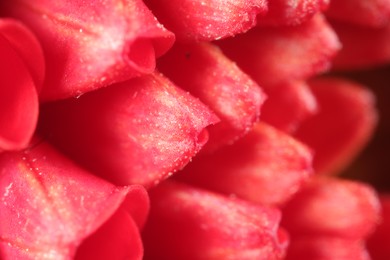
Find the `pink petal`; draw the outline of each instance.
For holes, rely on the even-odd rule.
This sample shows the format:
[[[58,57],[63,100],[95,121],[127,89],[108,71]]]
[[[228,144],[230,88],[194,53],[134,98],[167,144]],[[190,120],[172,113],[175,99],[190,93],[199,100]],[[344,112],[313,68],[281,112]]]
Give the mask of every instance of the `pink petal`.
[[[284,27],[276,28],[270,27],[260,28],[256,28],[243,35],[239,35],[233,38],[224,40],[218,42],[225,54],[231,59],[236,62],[243,71],[247,73],[261,86],[266,88],[270,86],[280,84],[287,81],[294,80],[302,80],[322,72],[328,70],[331,64],[331,60],[340,48],[340,44],[335,33],[322,16],[317,15],[307,22],[295,27]]]
[[[44,58],[43,51],[40,44],[37,39],[27,27],[18,21],[11,19],[0,19],[0,29],[1,35],[9,41],[15,51],[20,57],[29,71],[36,87],[38,92],[41,90],[43,83],[45,75],[45,63]]]
[[[174,38],[173,34],[164,29],[157,21],[141,0],[130,0],[125,2],[118,0],[78,1],[55,1],[45,0],[37,1],[21,0],[19,1],[7,1],[2,4],[0,9],[3,14],[20,19],[31,27],[41,41],[46,55],[47,71],[47,76],[41,97],[42,100],[50,100],[72,96],[78,96],[84,93],[116,82],[123,81],[136,76],[153,72],[155,68],[155,57],[164,53],[172,45]]]
[[[386,0],[344,0],[342,1],[330,1],[329,9],[327,10],[326,15],[334,19],[345,22],[367,27],[381,27],[387,24],[390,20],[390,1]]]
[[[209,127],[208,129],[210,136],[205,148],[208,150],[214,150],[227,144],[230,144],[244,135],[250,130],[260,114],[260,109],[265,97],[259,86],[250,78],[239,69],[233,62],[226,58],[218,48],[208,43],[198,43],[200,44],[182,45],[177,45],[166,55],[159,60],[158,66],[160,70],[178,85],[200,99],[205,104],[212,109],[221,120],[218,124]]]
[[[304,238],[292,239],[292,241],[285,259],[288,260],[300,260],[304,259],[317,260],[337,260],[341,259],[350,260],[369,260],[371,259],[364,244],[364,241],[356,240],[345,239],[336,237],[313,237],[309,236]]]
[[[14,46],[3,35],[3,28],[0,23],[0,56],[4,62],[0,62],[0,139],[0,152],[4,150],[17,150],[25,148],[28,144],[34,132],[38,118],[38,113],[39,107],[36,87],[28,69],[23,61],[15,50]]]
[[[334,68],[340,70],[364,69],[385,64],[390,61],[390,23],[384,27],[376,28],[368,28],[340,23],[332,22],[332,26],[339,37],[343,47],[334,60]]]
[[[389,194],[381,194],[380,198],[381,208],[382,206],[381,222],[377,229],[376,229],[374,233],[368,240],[367,246],[371,255],[373,259],[378,260],[386,260],[390,258],[390,198]]]
[[[330,0],[269,0],[269,10],[265,17],[258,16],[258,22],[260,25],[275,26],[297,25],[302,23],[310,19],[314,15],[324,10],[328,7]]]
[[[265,0],[181,0],[145,0],[146,4],[151,8],[161,22],[170,30],[172,30],[180,41],[209,41],[227,37],[246,32],[256,24],[256,16],[267,11],[267,4]]]
[[[98,229],[96,233],[84,240],[80,247],[78,248],[77,253],[74,259],[79,260],[93,259],[95,260],[120,259],[133,260],[137,259],[141,260],[143,255],[143,248],[141,239],[139,235],[137,227],[128,212],[124,210],[118,210],[109,220]]]
[[[301,81],[290,81],[264,89],[266,90],[267,98],[262,108],[261,120],[279,129],[288,133],[294,133],[299,127],[301,123],[315,114],[318,110],[317,101],[307,84]]]
[[[68,259],[74,255],[78,246],[83,240],[94,232],[114,214],[122,204],[132,187],[126,187],[118,188],[85,172],[45,143],[41,142],[22,152],[4,153],[0,155],[0,184],[1,190],[0,231],[1,251],[5,259],[23,255],[23,259]],[[135,237],[134,224],[130,223],[128,234]],[[142,248],[134,246],[138,251],[142,253]],[[148,200],[142,199],[141,204]],[[136,236],[133,241],[137,240]]]
[[[287,205],[283,211],[283,225],[289,232],[293,238],[308,236],[320,236],[324,235],[353,240],[357,240],[365,238],[375,230],[379,220],[380,204],[376,193],[372,188],[362,183],[351,181],[317,177],[299,192]]]
[[[185,185],[172,182],[164,182],[151,191],[151,213],[143,233],[146,259],[187,259],[191,260],[200,259],[260,259],[280,259],[284,254],[288,242],[283,230],[279,229],[278,224],[280,220],[280,212],[273,208],[262,207],[239,200],[221,196]]]
[[[189,162],[207,141],[207,132],[204,127],[217,122],[217,118],[207,107],[196,99],[175,86],[160,74],[156,73],[86,94],[78,99],[72,99],[46,105],[42,110],[42,131],[72,157],[95,173],[120,185],[129,184],[141,184],[149,187],[155,185],[161,180],[166,178]]]
[[[317,172],[321,174],[338,172],[352,161],[362,149],[371,137],[375,128],[377,121],[377,112],[375,108],[375,102],[372,93],[365,87],[355,83],[335,78],[320,78],[309,81],[311,89],[317,100],[319,107],[319,112],[311,118],[305,121],[297,131],[296,137],[315,151],[314,163],[314,167]]]
[[[262,123],[258,123],[251,132],[231,146],[225,147],[210,155],[195,158],[192,163],[188,165],[178,177],[187,182],[205,188],[241,198],[258,203],[274,205],[281,205],[291,198],[308,178],[311,172],[311,163],[312,155],[308,148],[303,145],[284,133],[278,131],[272,127]]]

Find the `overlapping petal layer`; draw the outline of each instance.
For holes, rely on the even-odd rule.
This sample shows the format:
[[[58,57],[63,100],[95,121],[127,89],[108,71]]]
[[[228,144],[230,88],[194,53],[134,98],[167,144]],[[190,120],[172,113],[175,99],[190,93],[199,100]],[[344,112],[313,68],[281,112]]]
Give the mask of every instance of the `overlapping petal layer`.
[[[67,100],[46,105],[42,109],[42,121],[41,130],[57,145],[67,152],[70,157],[75,159],[93,172],[117,184],[141,184],[148,187],[158,184],[159,181],[168,177],[188,163],[207,141],[208,137],[206,127],[218,121],[217,117],[202,103],[174,85],[159,73],[155,73],[102,89],[85,95],[77,99]]]
[[[205,43],[197,44],[177,45],[166,55],[159,60],[158,65],[159,69],[179,86],[188,91],[213,110],[221,120],[219,123],[209,127],[208,129],[210,136],[209,140],[205,147],[208,151],[216,149],[224,145],[232,143],[247,133],[258,119],[265,96],[260,87],[247,75],[240,70],[234,62],[225,57],[218,47]]]
[[[19,150],[25,148],[28,144],[35,130],[38,118],[39,105],[37,92],[40,88],[42,83],[44,65],[42,52],[38,42],[28,29],[22,24],[14,20],[0,19],[0,58],[1,56],[0,68],[0,152],[4,150]],[[22,47],[21,42],[27,43],[32,46],[28,55]],[[36,62],[37,67],[33,66]]]
[[[309,177],[312,171],[311,167],[312,157],[311,151],[307,147],[285,134],[263,123],[257,123],[251,132],[231,146],[225,147],[210,155],[199,156],[180,173],[179,178],[189,183],[193,184],[229,195],[236,196],[243,199],[265,205],[281,205],[290,199],[292,195],[298,191],[300,187]]]
[[[11,16],[21,20],[32,28],[40,40],[44,48],[47,65],[47,70],[45,83],[41,96],[41,100],[51,100],[73,96],[78,96],[86,92],[140,75],[152,73],[155,67],[155,57],[163,54],[173,44],[174,38],[173,34],[165,29],[155,18],[150,11],[144,4],[142,0],[129,0],[124,2],[119,0],[100,1],[55,1],[45,0],[35,1],[17,0],[15,1],[4,1],[0,6],[0,13],[7,16]]]
[[[180,41],[211,41],[227,37],[246,32],[256,24],[256,16],[263,13],[267,10],[266,0],[182,0],[146,0],[147,5],[151,8],[158,18],[168,29],[172,30]]]
[[[134,186],[120,188],[93,176],[83,170],[57,152],[46,143],[39,142],[25,151],[4,153],[0,154],[0,185],[1,189],[0,232],[0,255],[2,259],[68,259],[73,257],[85,238],[92,235],[97,230],[114,215],[116,219],[128,218],[123,222],[122,232],[126,232],[128,247],[117,247],[122,253],[126,252],[137,256],[130,259],[141,259],[143,250],[137,226],[130,214],[134,207],[138,209],[139,222],[144,221],[148,208],[148,200],[146,192],[142,187]],[[138,199],[135,207],[127,203],[123,204],[127,195],[133,203],[132,194]],[[104,237],[105,241],[121,241],[113,237]],[[87,251],[87,256],[95,252]]]
[[[149,220],[143,232],[146,252],[146,259],[187,259],[191,260],[200,259],[220,260],[231,259],[252,259],[267,260],[280,259],[284,254],[288,240],[283,230],[279,229],[280,213],[277,209],[254,205],[244,201],[221,196],[213,193],[170,181],[168,181],[151,190],[151,211]]]

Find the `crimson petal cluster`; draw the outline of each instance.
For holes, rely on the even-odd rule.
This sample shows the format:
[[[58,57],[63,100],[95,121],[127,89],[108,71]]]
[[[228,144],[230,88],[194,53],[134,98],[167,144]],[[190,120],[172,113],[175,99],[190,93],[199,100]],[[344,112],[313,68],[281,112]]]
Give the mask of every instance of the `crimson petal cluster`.
[[[230,0],[75,0],[71,1],[16,0],[0,2],[0,113],[0,259],[213,259],[249,260],[306,259],[388,259],[390,255],[388,243],[390,231],[389,195],[377,193],[373,187],[358,181],[342,179],[336,176],[351,163],[370,140],[378,121],[375,97],[365,85],[337,76],[341,70],[365,69],[390,62],[390,2],[386,0],[267,0],[234,1]]]

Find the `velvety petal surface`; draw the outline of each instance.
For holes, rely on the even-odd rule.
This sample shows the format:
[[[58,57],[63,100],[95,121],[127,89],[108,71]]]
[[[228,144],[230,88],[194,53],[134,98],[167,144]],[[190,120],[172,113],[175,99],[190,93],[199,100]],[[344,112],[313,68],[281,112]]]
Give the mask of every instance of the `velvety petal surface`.
[[[179,41],[209,41],[236,35],[247,31],[256,24],[256,16],[267,11],[267,2],[264,0],[176,0],[145,0],[146,4],[151,8],[158,18],[167,28],[175,33]]]
[[[315,151],[314,162],[314,167],[318,174],[322,174],[337,173],[350,163],[354,159],[367,143],[374,131],[377,121],[377,114],[374,97],[371,91],[366,87],[356,83],[337,78],[320,78],[309,81],[311,90],[317,100],[319,109],[318,113],[304,122],[296,132],[296,137]]]
[[[42,109],[41,131],[70,156],[95,173],[117,184],[141,184],[149,187],[158,184],[159,181],[168,177],[188,163],[207,141],[208,137],[206,127],[218,121],[217,117],[203,104],[197,99],[175,86],[158,72],[151,75],[138,78],[113,86],[89,93],[77,99],[72,99],[46,105]]]
[[[155,68],[155,57],[161,55],[172,45],[174,38],[173,34],[167,31],[155,18],[150,11],[144,4],[142,0],[110,0],[86,1],[82,0],[72,1],[58,1],[42,0],[38,1],[20,0],[13,1],[3,1],[0,5],[1,14],[19,19],[29,25],[37,35],[42,44],[46,56],[47,70],[45,83],[41,96],[41,100],[51,100],[73,96],[78,96],[84,93],[116,82],[123,81],[136,76],[153,72]]]
[[[38,118],[38,114],[39,108],[37,91],[36,86],[28,68],[21,57],[16,51],[11,42],[3,34],[3,30],[9,30],[1,23],[5,22],[0,20],[0,56],[2,60],[8,62],[0,62],[0,140],[0,152],[4,150],[19,150],[25,148],[28,144],[35,130]]]
[[[297,25],[302,23],[310,19],[314,15],[324,10],[328,7],[330,0],[268,0],[268,6],[269,10],[265,17],[258,16],[258,24],[264,26],[262,25],[271,26],[286,26]]]
[[[179,179],[201,187],[265,205],[280,205],[286,202],[294,194],[298,191],[302,184],[307,180],[311,173],[311,169],[312,156],[311,151],[305,146],[284,133],[279,131],[272,127],[263,123],[259,123],[254,126],[252,131],[232,145],[222,148],[214,153],[209,155],[199,156],[178,175]]]
[[[225,57],[218,47],[208,43],[198,43],[200,44],[177,45],[158,61],[158,68],[162,72],[182,88],[186,90],[199,99],[216,113],[221,120],[220,122],[208,128],[209,134],[209,140],[205,147],[208,151],[213,150],[224,145],[232,143],[247,133],[258,119],[265,96],[259,86],[247,75],[240,70],[234,62]]]
[[[300,81],[291,81],[280,84],[265,88],[267,99],[262,107],[261,120],[281,130],[291,134],[295,132],[304,121],[314,115],[318,110],[318,105],[315,97],[306,82]]]
[[[137,203],[148,203],[146,191],[139,186],[117,187],[91,175],[60,154],[44,142],[38,142],[25,151],[4,153],[0,154],[0,187],[1,191],[0,230],[0,245],[1,259],[69,259],[73,257],[78,247],[86,237],[91,235],[113,215],[119,209],[129,212],[122,204],[130,194],[141,193],[144,198]],[[142,255],[142,246],[139,240],[138,228],[133,220],[127,225],[123,226],[122,232],[126,232],[134,242],[126,249],[132,254]],[[143,208],[147,210],[147,205]],[[106,237],[107,242],[110,237]]]
[[[340,44],[334,31],[321,15],[317,15],[308,21],[298,26],[292,27],[282,27],[278,28],[268,27],[261,27],[255,28],[244,34],[218,42],[225,54],[233,60],[261,86],[266,88],[270,86],[279,84],[291,80],[299,80],[304,79],[325,71],[329,69],[331,65],[331,60],[340,48]]]
[[[168,181],[151,190],[151,214],[143,232],[146,259],[187,259],[191,260],[200,259],[238,259],[262,259],[266,260],[281,259],[288,243],[286,235],[283,230],[279,229],[280,213],[277,209],[260,206],[243,201],[226,197],[178,183]]]

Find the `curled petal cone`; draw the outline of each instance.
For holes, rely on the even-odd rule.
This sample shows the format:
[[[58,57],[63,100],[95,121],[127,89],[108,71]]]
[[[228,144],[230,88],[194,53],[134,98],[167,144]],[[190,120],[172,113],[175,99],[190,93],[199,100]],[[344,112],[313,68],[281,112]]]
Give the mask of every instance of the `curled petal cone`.
[[[29,70],[10,42],[2,33],[3,28],[0,23],[0,56],[2,60],[8,62],[0,62],[0,139],[0,152],[4,150],[18,150],[26,148],[35,130],[38,118],[38,112],[39,108],[37,90]]]
[[[258,27],[242,35],[227,39],[218,42],[218,45],[222,47],[223,52],[231,59],[236,62],[241,69],[248,74],[261,86],[265,88],[291,80],[302,80],[330,69],[331,60],[341,47],[336,34],[330,26],[321,15],[317,15],[308,21],[298,26],[292,27],[282,27],[278,28],[268,27]]]
[[[218,47],[208,43],[197,43],[199,44],[177,45],[170,50],[168,54],[161,58],[158,63],[159,70],[167,76],[180,87],[188,91],[213,110],[222,121],[212,126],[208,127],[209,135],[209,140],[205,147],[202,151],[212,151],[222,146],[232,143],[247,133],[258,119],[261,106],[265,98],[265,96],[260,87],[247,75],[240,70],[235,63],[225,57]]]
[[[48,104],[42,108],[42,121],[41,130],[70,156],[95,173],[120,185],[135,184],[141,184],[149,187],[168,177],[188,163],[207,141],[208,135],[205,127],[218,121],[215,115],[201,102],[177,87],[159,73],[138,78],[89,93],[79,98]]]
[[[210,41],[236,35],[247,31],[256,24],[256,16],[267,11],[267,4],[265,0],[181,0],[145,0],[146,4],[150,7],[157,17],[167,28],[175,33],[179,41]]]
[[[286,235],[278,226],[281,216],[279,211],[273,208],[263,207],[243,201],[217,195],[213,193],[170,181],[167,181],[151,190],[151,213],[143,233],[146,259],[187,259],[191,260],[204,259],[222,260],[227,259],[262,259],[266,260],[281,259],[288,243]]]
[[[301,81],[291,81],[270,87],[264,89],[268,97],[267,98],[262,108],[261,120],[281,130],[291,134],[297,130],[302,122],[314,115],[318,110],[317,100],[306,83]]]
[[[248,134],[231,146],[227,146],[209,155],[199,156],[193,160],[192,164],[187,165],[178,176],[179,179],[192,184],[215,191],[234,196],[250,201],[267,205],[281,205],[290,199],[292,195],[296,193],[304,182],[308,179],[312,170],[311,166],[312,158],[311,152],[308,148],[291,137],[263,123],[258,123],[254,127]]]
[[[14,17],[23,21],[35,32],[42,44],[46,56],[47,74],[44,87],[40,96],[41,100],[52,100],[74,96],[78,96],[86,92],[114,83],[126,80],[133,77],[154,72],[155,66],[155,58],[165,52],[173,44],[174,35],[161,26],[149,10],[144,4],[142,0],[132,0],[124,1],[116,0],[102,1],[55,1],[46,0],[38,1],[19,0],[11,2],[7,1],[1,4],[1,13],[6,16]]]
[[[352,70],[370,68],[388,63],[390,60],[390,23],[383,27],[377,28],[367,28],[349,24],[337,22],[332,22],[332,26],[337,34],[343,46],[341,50],[335,58],[334,63],[334,70]]]
[[[95,177],[86,172],[64,157],[46,143],[38,142],[25,151],[4,153],[0,155],[1,176],[0,181],[0,198],[1,202],[0,219],[0,235],[2,259],[15,259],[14,256],[23,256],[22,259],[70,259],[76,252],[77,248],[85,238],[91,235],[113,215],[120,209],[131,187],[123,187],[119,188],[109,183]],[[134,246],[142,255],[142,248],[137,245],[139,237],[135,223],[131,222],[124,229],[128,228],[129,235],[133,236]],[[130,217],[130,212],[126,211],[128,207],[122,207]],[[139,203],[147,201],[143,199]]]
[[[339,172],[355,158],[371,137],[377,123],[377,114],[374,97],[370,90],[359,84],[341,79],[335,78],[319,78],[309,81],[310,88],[318,102],[319,109],[318,113],[304,122],[296,132],[296,137],[315,151],[314,164],[315,171],[320,174],[327,174]]]
[[[327,16],[333,19],[361,26],[368,27],[381,27],[387,24],[390,20],[390,2],[387,0],[344,0],[342,1],[330,1],[329,9],[325,12]]]
[[[323,235],[355,240],[364,239],[373,232],[379,222],[380,204],[376,192],[369,186],[362,183],[331,178],[317,177],[299,191],[299,192],[287,205],[283,211],[283,226],[288,230],[292,237],[317,236]]]
[[[268,4],[269,11],[264,17],[260,16],[258,18],[258,24],[262,26],[287,26],[298,25],[310,19],[314,15],[324,10],[328,7],[330,0],[270,0]]]

